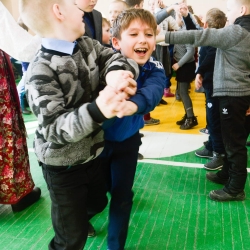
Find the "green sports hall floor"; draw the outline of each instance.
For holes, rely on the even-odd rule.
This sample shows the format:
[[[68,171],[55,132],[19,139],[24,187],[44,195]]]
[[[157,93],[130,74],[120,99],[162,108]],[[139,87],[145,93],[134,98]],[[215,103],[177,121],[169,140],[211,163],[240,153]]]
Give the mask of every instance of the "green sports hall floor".
[[[145,134],[140,151],[144,156],[144,160],[138,162],[134,188],[134,201],[126,247],[127,250],[232,250],[250,250],[250,185],[248,177],[245,190],[248,198],[242,202],[234,202],[218,203],[209,199],[208,194],[210,190],[221,188],[221,186],[207,181],[205,177],[206,171],[202,166],[208,160],[196,157],[193,152],[202,146],[207,137],[199,133],[199,129],[205,127],[204,95],[200,93],[195,93],[192,86],[191,93],[195,113],[198,117],[199,125],[188,131],[182,131],[175,125],[175,121],[182,117],[183,113],[182,105],[173,98],[166,98],[168,105],[160,105],[151,113],[152,117],[161,119],[160,125],[146,127],[141,131]],[[24,117],[29,136],[28,143],[32,174],[35,182],[42,190],[42,197],[36,204],[19,213],[13,213],[10,206],[0,204],[0,250],[40,250],[47,249],[47,245],[53,234],[50,216],[50,198],[43,177],[32,148],[32,143],[37,119],[32,115]],[[92,250],[106,250],[106,245],[108,216],[108,209],[91,220],[97,231],[97,237],[88,239],[85,249]],[[171,88],[174,92],[175,85]]]

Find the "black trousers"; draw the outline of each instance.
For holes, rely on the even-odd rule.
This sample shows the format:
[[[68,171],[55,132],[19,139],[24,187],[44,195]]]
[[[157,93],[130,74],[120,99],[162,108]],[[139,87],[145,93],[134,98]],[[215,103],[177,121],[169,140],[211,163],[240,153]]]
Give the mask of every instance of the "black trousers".
[[[249,134],[250,122],[250,116],[246,116],[246,112],[249,107],[250,103],[250,96],[238,97],[220,97],[220,110],[221,128],[224,146],[226,151],[226,158],[220,175],[224,177],[229,177],[229,181],[224,188],[226,192],[231,193],[238,193],[244,190],[245,185],[247,176],[247,153],[246,142]]]
[[[83,249],[86,242],[88,230],[88,220],[101,211],[106,207],[108,201],[106,195],[107,189],[99,158],[97,158],[87,163],[68,167],[49,166],[44,164],[42,165],[44,178],[45,178],[51,199],[51,214],[52,222],[55,234],[49,245],[49,250],[79,250]]]
[[[207,127],[209,131],[209,138],[208,142],[205,147],[209,150],[220,154],[224,154],[225,152],[221,131],[220,110],[220,102],[218,97],[212,97],[213,92],[213,88],[204,88],[206,96],[206,109]]]

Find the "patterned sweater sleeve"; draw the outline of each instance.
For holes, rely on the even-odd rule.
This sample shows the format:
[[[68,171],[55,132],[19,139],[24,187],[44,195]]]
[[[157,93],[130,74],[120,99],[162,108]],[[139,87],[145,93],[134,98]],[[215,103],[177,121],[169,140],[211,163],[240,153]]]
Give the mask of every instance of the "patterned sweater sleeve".
[[[94,131],[100,128],[100,124],[94,121],[88,111],[87,107],[92,100],[87,97],[87,92],[89,97],[92,93],[88,91],[88,83],[86,79],[86,85],[84,86],[80,83],[77,75],[78,73],[74,65],[75,61],[70,59],[62,61],[57,57],[51,59],[51,61],[39,57],[32,63],[31,63],[26,74],[26,93],[28,100],[31,109],[38,119],[38,133],[48,142],[62,145],[77,142],[89,136]],[[82,75],[88,75],[89,71],[85,71]]]
[[[134,60],[125,58],[119,53],[114,53],[114,51],[113,50],[102,45],[97,41],[93,39],[93,45],[97,54],[97,58],[100,72],[100,77],[101,83],[105,83],[105,77],[108,72],[114,70],[127,70],[132,72],[134,76],[134,79],[137,79],[139,75],[139,69],[138,65]]]

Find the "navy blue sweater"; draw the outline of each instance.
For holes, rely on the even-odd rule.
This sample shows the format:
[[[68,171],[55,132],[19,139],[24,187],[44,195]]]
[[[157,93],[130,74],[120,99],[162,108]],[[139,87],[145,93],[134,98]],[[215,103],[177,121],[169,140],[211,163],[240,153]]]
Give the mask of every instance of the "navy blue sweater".
[[[165,72],[161,63],[151,58],[144,66],[140,67],[140,72],[139,76],[137,80],[137,91],[135,95],[129,99],[133,102],[139,107],[137,113],[131,116],[126,116],[122,118],[113,118],[115,119],[105,121],[103,125],[104,132],[104,136],[105,140],[121,142],[131,137],[137,132],[144,126],[143,115],[148,113],[154,109],[158,104],[162,97],[165,85],[166,79]]]
[[[213,78],[215,61],[216,51],[217,49],[213,47],[209,46],[203,46],[200,48],[199,55],[200,53],[199,60],[199,66],[196,73],[201,74],[201,75],[203,78],[203,82],[202,84],[205,89],[213,89]]]

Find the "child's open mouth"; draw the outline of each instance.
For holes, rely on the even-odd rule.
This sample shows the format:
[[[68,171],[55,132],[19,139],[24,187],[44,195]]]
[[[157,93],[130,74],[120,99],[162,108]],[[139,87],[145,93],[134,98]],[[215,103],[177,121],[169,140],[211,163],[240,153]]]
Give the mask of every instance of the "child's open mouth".
[[[139,48],[134,50],[139,56],[144,56],[148,50],[149,49],[143,48]]]

